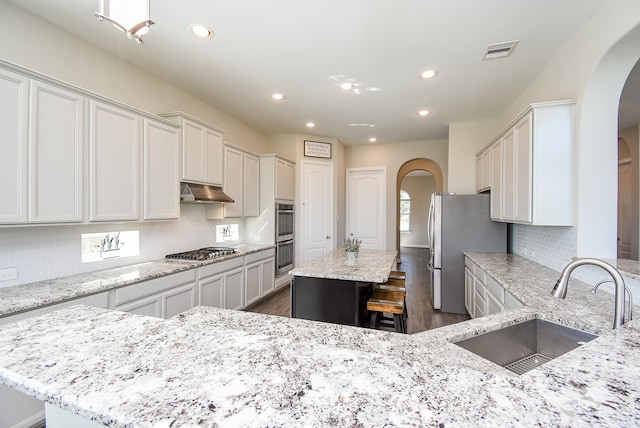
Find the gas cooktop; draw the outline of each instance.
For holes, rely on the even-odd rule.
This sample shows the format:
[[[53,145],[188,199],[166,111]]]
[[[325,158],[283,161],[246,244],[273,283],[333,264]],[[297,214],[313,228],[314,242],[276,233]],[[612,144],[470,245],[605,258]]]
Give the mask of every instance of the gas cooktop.
[[[214,259],[218,257],[234,254],[238,252],[238,248],[220,247],[206,247],[200,249],[178,253],[166,255],[166,258],[172,259],[185,260],[201,261]]]

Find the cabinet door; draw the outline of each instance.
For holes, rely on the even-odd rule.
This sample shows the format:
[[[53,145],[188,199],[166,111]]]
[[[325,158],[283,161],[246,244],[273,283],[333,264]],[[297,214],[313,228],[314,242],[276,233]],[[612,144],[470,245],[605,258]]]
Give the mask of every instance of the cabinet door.
[[[179,163],[179,129],[164,124],[145,119],[144,124],[143,177],[144,219],[149,220],[175,219],[179,218],[180,210]]]
[[[465,306],[471,318],[474,318],[474,299],[473,299],[475,291],[474,284],[474,276],[469,269],[465,267]]]
[[[515,174],[516,174],[514,161],[515,157],[515,138],[514,130],[512,129],[506,133],[502,139],[503,152],[503,180],[502,203],[502,219],[507,220],[513,220],[515,217],[515,213],[514,209],[515,205]]]
[[[193,283],[170,290],[162,295],[163,313],[164,318],[170,318],[190,309],[196,306],[196,298],[195,283]]]
[[[503,202],[502,196],[503,188],[503,178],[502,161],[503,157],[502,148],[502,141],[499,140],[491,146],[491,183],[490,206],[490,217],[494,220],[501,220],[503,216],[503,210],[502,206]]]
[[[225,299],[225,309],[242,309],[244,300],[243,296],[244,282],[244,269],[238,269],[238,270],[230,272],[224,274],[225,278],[225,289],[224,293]]]
[[[273,258],[262,261],[262,280],[261,282],[262,286],[262,290],[261,295],[264,296],[272,292],[275,288],[275,259]]]
[[[182,132],[182,180],[200,182],[204,182],[205,172],[204,150],[203,146],[204,142],[202,137],[203,133],[203,127],[196,123],[183,119],[181,120]]]
[[[259,180],[260,176],[259,171],[259,158],[249,154],[244,154],[244,211],[243,213],[244,217],[255,217],[259,216],[260,201],[259,198],[260,191],[259,186]]]
[[[246,299],[246,305],[250,305],[261,297],[261,282],[262,276],[261,269],[262,263],[259,262],[245,267],[245,277],[246,289],[245,293]]]
[[[293,201],[295,197],[295,165],[292,164],[281,159],[276,158],[276,181],[275,198],[280,199]]]
[[[112,221],[135,220],[139,219],[139,143],[140,121],[138,115],[124,109],[95,101],[91,101],[90,130],[90,221]]]
[[[244,186],[243,155],[241,151],[229,147],[225,147],[225,156],[224,191],[236,202],[224,204],[224,217],[242,217],[244,212],[243,197]]]
[[[479,192],[483,190],[482,175],[482,167],[481,156],[477,156],[476,158],[475,165],[475,175],[476,187],[476,191]]]
[[[0,223],[8,224],[15,223],[23,223],[27,221],[27,199],[28,119],[28,107],[29,79],[18,74],[2,70],[0,74],[0,178],[2,184],[0,188]]]
[[[222,186],[224,182],[223,175],[223,137],[222,133],[206,128],[203,131],[204,144],[205,171],[204,181],[211,185]]]
[[[215,277],[207,278],[199,282],[199,291],[198,300],[200,305],[218,308],[224,308],[224,276],[220,275]]]
[[[532,222],[532,117],[532,113],[529,113],[514,126],[514,149],[515,147],[514,160],[515,169],[514,178],[515,182],[514,197],[514,220],[521,222]]]
[[[162,298],[160,294],[133,301],[127,304],[121,305],[114,308],[116,310],[132,313],[160,318],[163,316],[162,305]]]
[[[29,146],[30,150],[29,162],[30,168],[29,193],[29,222],[59,223],[64,222],[79,222],[83,221],[82,202],[83,186],[84,98],[78,94],[32,80],[31,90]]]

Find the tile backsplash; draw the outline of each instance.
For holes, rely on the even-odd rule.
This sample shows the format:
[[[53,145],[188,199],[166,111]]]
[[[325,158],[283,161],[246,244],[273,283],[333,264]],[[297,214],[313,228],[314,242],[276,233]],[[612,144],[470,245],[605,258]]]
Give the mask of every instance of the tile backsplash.
[[[216,245],[216,225],[221,223],[230,224],[229,219],[217,221],[205,220],[204,206],[195,204],[181,204],[181,218],[177,221],[106,224],[12,227],[0,228],[0,269],[17,267],[18,271],[18,279],[0,282],[0,287],[12,286],[64,276],[116,267],[164,258],[166,254]],[[81,234],[135,230],[139,230],[140,254],[134,257],[112,259],[89,263],[82,263],[81,246]],[[240,230],[244,229],[242,219],[234,219],[233,223],[239,223]],[[235,242],[229,242],[224,245],[231,245]]]

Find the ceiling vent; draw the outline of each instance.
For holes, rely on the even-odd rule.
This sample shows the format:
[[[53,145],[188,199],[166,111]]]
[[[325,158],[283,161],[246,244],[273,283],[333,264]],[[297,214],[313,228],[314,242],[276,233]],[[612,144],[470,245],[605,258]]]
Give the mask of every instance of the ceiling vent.
[[[519,42],[520,41],[514,41],[506,42],[495,44],[489,45],[486,50],[482,59],[487,60],[501,58],[509,56],[513,51]]]

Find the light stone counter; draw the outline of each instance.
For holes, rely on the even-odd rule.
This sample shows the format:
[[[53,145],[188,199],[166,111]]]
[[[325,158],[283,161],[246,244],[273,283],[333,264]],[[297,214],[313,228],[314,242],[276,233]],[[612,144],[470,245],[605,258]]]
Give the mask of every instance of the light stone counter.
[[[71,300],[116,288],[164,276],[205,265],[219,262],[276,247],[272,245],[262,245],[244,244],[237,245],[238,253],[218,258],[214,261],[186,261],[165,259],[136,264],[123,267],[92,272],[57,278],[16,286],[0,288],[0,317],[9,316],[14,314]]]
[[[337,249],[322,257],[316,259],[304,265],[289,271],[289,275],[329,279],[366,282],[382,283],[387,281],[390,272],[395,267],[397,251],[393,250],[375,250],[361,249],[355,264],[348,264],[346,255],[344,249]]]
[[[409,336],[352,327],[257,314],[200,307],[166,320],[88,307],[76,306],[0,327],[0,382],[45,400],[55,406],[114,427],[222,427],[429,426],[565,426],[578,427],[640,426],[640,321],[632,321],[616,331],[611,330],[613,299],[605,293],[583,297],[586,285],[572,281],[566,300],[552,299],[549,293],[558,273],[516,256],[473,254],[468,256],[525,304],[523,308]],[[498,327],[538,317],[571,324],[599,333],[600,337],[520,377],[450,343]]]

